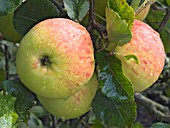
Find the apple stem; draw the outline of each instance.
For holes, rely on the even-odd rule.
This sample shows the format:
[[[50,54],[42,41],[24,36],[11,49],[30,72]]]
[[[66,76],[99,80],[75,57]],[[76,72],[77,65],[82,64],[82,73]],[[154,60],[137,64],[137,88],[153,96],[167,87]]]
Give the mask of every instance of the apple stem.
[[[168,21],[169,21],[170,17],[170,8],[169,6],[166,10],[166,14],[163,19],[159,26],[158,30],[156,31],[161,32],[162,30],[165,26]]]

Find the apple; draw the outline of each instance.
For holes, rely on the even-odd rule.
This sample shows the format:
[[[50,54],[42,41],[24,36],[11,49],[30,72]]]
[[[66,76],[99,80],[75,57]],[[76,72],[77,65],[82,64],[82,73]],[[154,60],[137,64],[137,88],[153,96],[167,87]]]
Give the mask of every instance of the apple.
[[[0,33],[2,33],[3,37],[7,40],[11,41],[12,42],[20,42],[21,38],[22,38],[21,35],[20,36],[14,28],[12,20],[13,14],[13,13],[9,14],[8,14],[4,16],[0,17]]]
[[[134,87],[134,91],[136,92],[140,92],[146,89],[152,85],[158,78],[162,70],[163,70],[165,58],[165,53],[163,44],[160,38],[160,35],[148,25],[147,24],[143,22],[138,20],[134,20],[134,24],[132,30],[132,38],[130,42],[122,46],[117,46],[115,50],[116,53],[118,58],[120,58],[120,59],[122,63],[122,68],[124,73],[129,79],[133,85]],[[120,55],[125,56],[130,55],[134,55],[138,58],[139,64],[138,64],[132,59],[127,60],[125,57],[120,57]]]
[[[90,110],[92,101],[96,93],[97,87],[98,89],[98,84],[96,75],[94,74],[90,80],[87,84],[88,85],[83,86],[78,92],[67,99],[52,99],[46,98],[39,96],[37,96],[42,105],[46,108],[46,110],[53,114],[54,115],[58,118],[60,118],[63,120],[75,118],[80,116],[84,114],[88,111]]]
[[[92,41],[90,35],[85,28],[81,25],[71,20],[62,18],[51,18],[53,19],[48,19],[41,22],[35,25],[23,38],[21,42],[17,51],[16,60],[16,65],[18,74],[20,79],[26,87],[27,87],[32,91],[38,95],[49,98],[67,98],[75,93],[87,83],[92,76],[94,69],[94,51]]]

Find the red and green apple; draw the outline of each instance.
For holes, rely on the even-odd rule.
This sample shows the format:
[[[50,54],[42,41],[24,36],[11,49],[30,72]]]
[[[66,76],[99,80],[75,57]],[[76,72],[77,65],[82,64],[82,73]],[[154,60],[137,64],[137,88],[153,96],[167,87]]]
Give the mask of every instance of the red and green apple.
[[[84,114],[88,111],[90,110],[92,101],[96,93],[96,91],[98,87],[98,83],[97,78],[95,74],[94,72],[94,74],[88,83],[82,87],[79,91],[67,99],[51,99],[39,96],[37,96],[42,105],[45,107],[47,111],[48,111],[54,115],[58,118],[60,118],[64,120],[69,119],[75,118],[80,116]]]
[[[52,98],[65,98],[65,99],[74,94],[87,83],[92,76],[94,69],[94,54],[92,41],[90,35],[85,28],[81,25],[71,20],[62,18],[51,18],[53,19],[48,19],[41,22],[35,25],[23,38],[21,42],[17,51],[16,62],[17,71],[20,79],[23,83],[26,86],[32,91],[38,95],[43,97]]]
[[[146,89],[152,85],[158,78],[163,70],[165,58],[165,53],[163,44],[160,37],[159,33],[152,29],[150,26],[143,22],[135,19],[134,24],[132,30],[132,38],[130,42],[122,46],[117,46],[115,50],[118,58],[120,58],[122,63],[122,68],[124,73],[129,79],[132,83],[134,87],[135,92],[140,92]],[[138,58],[139,64],[138,64],[132,59],[128,60],[124,57],[120,57],[120,55],[125,56],[130,55],[134,55]]]

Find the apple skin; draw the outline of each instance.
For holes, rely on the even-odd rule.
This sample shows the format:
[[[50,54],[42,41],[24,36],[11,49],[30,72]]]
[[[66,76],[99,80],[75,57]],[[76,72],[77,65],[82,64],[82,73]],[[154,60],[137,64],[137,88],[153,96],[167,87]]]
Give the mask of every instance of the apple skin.
[[[37,96],[40,102],[47,110],[48,111],[54,115],[58,118],[60,118],[63,120],[75,118],[80,116],[84,114],[88,111],[90,110],[92,101],[96,93],[97,87],[98,89],[98,84],[96,74],[94,74],[88,83],[79,90],[78,92],[67,99],[52,99],[46,98],[39,96]]]
[[[94,51],[93,46],[90,35],[85,28],[81,25],[75,22],[68,19],[60,18],[54,18],[52,19],[48,19],[39,23],[32,28],[23,38],[21,42],[17,51],[16,60],[16,64],[17,70],[19,77],[23,84],[31,90],[38,95],[49,98],[67,98],[75,93],[87,83],[92,76],[94,69]]]
[[[16,42],[14,43],[19,42],[20,42],[22,37],[22,36],[18,34],[16,30],[14,28],[12,21],[13,13],[9,14],[8,14],[4,16],[0,17],[0,33],[2,33],[3,37],[7,40],[12,42]]]
[[[146,89],[152,85],[158,78],[162,70],[163,70],[165,58],[165,53],[163,44],[158,33],[154,30],[148,25],[143,22],[138,20],[134,20],[134,24],[132,30],[133,35],[131,41],[128,43],[122,46],[117,46],[115,50],[117,54],[125,56],[128,55],[134,55],[138,58],[139,62],[139,64],[136,63],[133,59],[127,60],[126,59],[121,57],[122,67],[124,73],[129,79],[132,83],[134,87],[134,91],[136,92],[140,92]]]

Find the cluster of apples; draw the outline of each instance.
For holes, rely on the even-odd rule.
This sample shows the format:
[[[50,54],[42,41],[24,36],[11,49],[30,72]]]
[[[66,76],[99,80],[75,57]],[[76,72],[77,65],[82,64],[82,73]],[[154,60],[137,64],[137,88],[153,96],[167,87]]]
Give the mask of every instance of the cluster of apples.
[[[32,91],[36,94],[39,100],[46,109],[57,117],[64,120],[74,118],[80,116],[85,113],[90,109],[92,101],[98,88],[97,77],[94,72],[95,63],[94,59],[94,55],[93,44],[90,35],[84,27],[77,23],[68,19],[60,18],[55,18],[51,19],[48,19],[39,23],[32,28],[24,37],[21,41],[17,52],[16,61],[17,71],[20,78],[23,83]]]
[[[90,108],[98,86],[97,77],[94,72],[95,64],[93,46],[90,36],[86,29],[81,25],[68,19],[58,18],[48,19],[37,24],[24,36],[22,40],[15,30],[12,23],[12,19],[13,13],[0,18],[0,31],[5,38],[6,39],[15,42],[21,41],[17,52],[16,63],[18,75],[25,86],[35,93],[42,104],[49,112],[55,115],[59,118],[66,119],[74,118],[82,115],[87,112]],[[138,20],[134,20],[134,24],[132,28],[132,38],[130,42],[122,46],[117,46],[115,50],[117,57],[121,60],[123,72],[129,79],[133,85],[135,92],[140,92],[151,86],[158,78],[164,66],[165,56],[164,47],[162,42],[158,33],[145,23]],[[128,60],[125,56],[129,55],[134,55],[138,58],[139,64],[132,58]],[[10,24],[9,30],[4,29],[5,23]],[[0,80],[4,77],[0,76]],[[1,75],[4,72],[0,71]]]
[[[36,25],[25,35],[20,44],[17,52],[16,63],[18,74],[21,80],[29,89],[35,93],[42,104],[47,110],[58,118],[67,119],[75,118],[84,114],[90,109],[92,101],[96,93],[98,86],[97,77],[94,72],[95,64],[93,46],[90,36],[86,29],[81,25],[68,19],[60,18],[54,18],[52,19],[48,19],[41,22]],[[117,57],[121,60],[123,72],[129,79],[133,85],[135,92],[140,92],[151,86],[158,78],[164,66],[165,54],[163,45],[161,40],[159,34],[148,25],[138,20],[134,20],[134,24],[132,30],[133,36],[130,42],[122,46],[117,46],[115,50]],[[128,59],[124,57],[128,55],[134,55],[138,58],[139,64],[135,62],[134,58]]]
[[[71,20],[62,18],[54,18],[45,20],[37,24],[22,38],[16,31],[13,26],[12,19],[13,13],[0,17],[0,31],[5,39],[14,42],[20,42],[16,58],[16,65],[18,74],[20,79],[24,85],[36,94],[39,100],[46,109],[57,117],[64,120],[78,117],[90,110],[92,101],[98,88],[98,84],[97,77],[94,71],[95,64],[93,44],[90,35],[83,26]],[[134,20],[134,24],[132,28],[132,38],[130,42],[122,46],[118,46],[114,49],[117,57],[121,60],[123,72],[129,79],[133,85],[135,92],[140,92],[150,87],[158,78],[164,66],[165,56],[164,47],[162,42],[158,33],[145,23],[138,20]],[[95,1],[96,13],[103,16],[105,15],[105,8],[108,0]],[[134,55],[137,57],[139,64],[133,58],[129,59],[125,58],[129,55]],[[0,70],[0,82],[6,77],[1,75],[4,71]],[[102,23],[100,19],[96,18]]]

